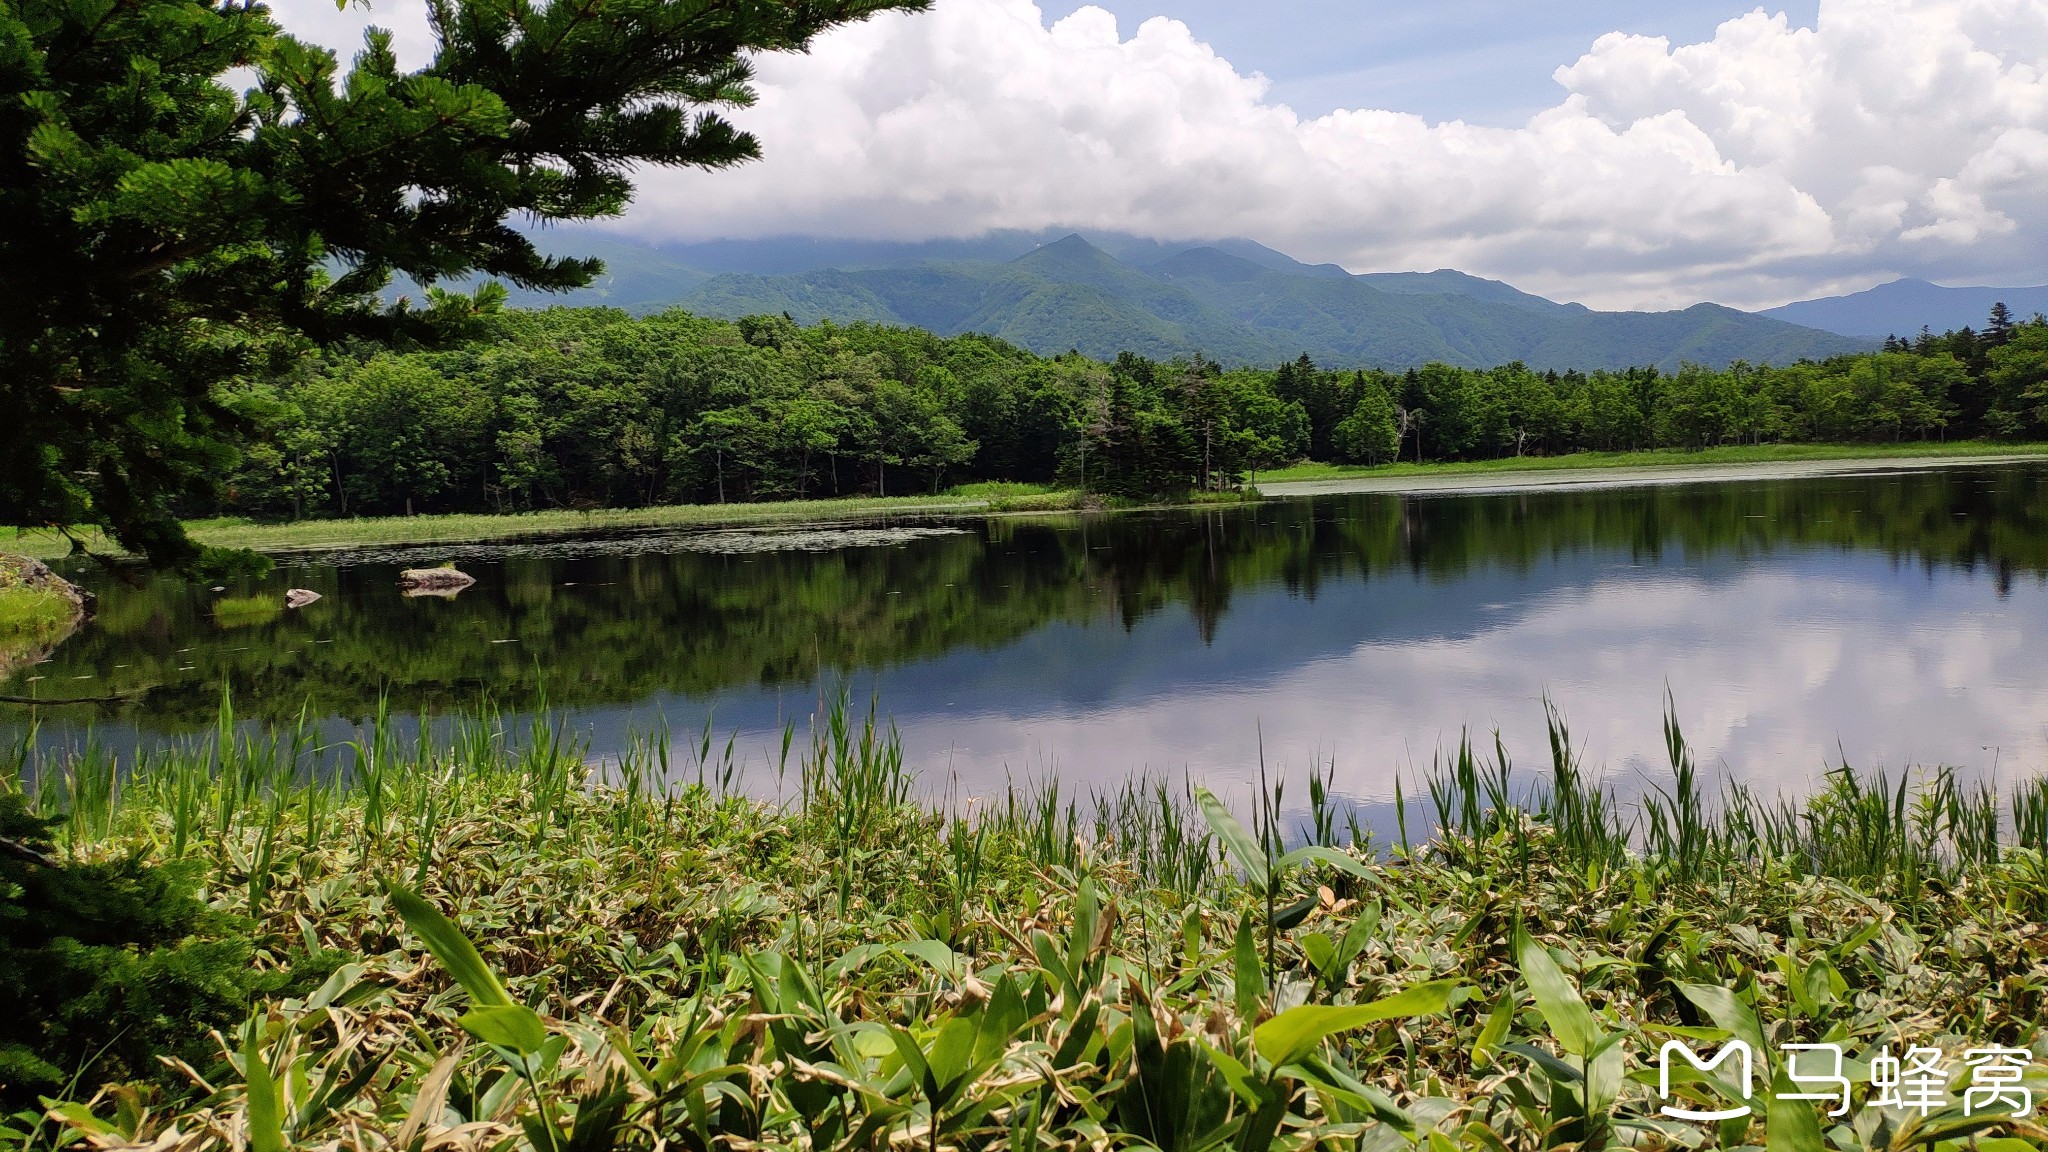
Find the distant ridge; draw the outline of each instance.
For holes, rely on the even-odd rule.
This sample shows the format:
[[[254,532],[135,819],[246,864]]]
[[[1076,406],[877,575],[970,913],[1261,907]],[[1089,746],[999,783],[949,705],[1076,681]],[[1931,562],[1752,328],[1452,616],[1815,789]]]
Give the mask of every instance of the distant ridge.
[[[1309,265],[1244,238],[1177,244],[1119,234],[997,232],[970,239],[910,243],[789,238],[650,247],[601,232],[559,229],[535,237],[545,252],[604,258],[607,272],[592,288],[556,296],[514,291],[515,306],[602,304],[642,313],[674,305],[720,317],[786,312],[797,320],[905,324],[944,334],[983,331],[1047,355],[1073,350],[1104,359],[1126,350],[1160,359],[1199,352],[1225,364],[1271,364],[1306,353],[1325,366],[1405,368],[1432,361],[1484,368],[1517,360],[1543,370],[1730,363],[1782,363],[1868,349],[1876,342],[1708,304],[1671,312],[1603,312],[1553,301],[1453,269],[1354,275],[1333,264]]]
[[[1839,334],[1865,338],[1881,338],[1890,334],[1909,338],[1925,327],[1937,333],[1964,327],[1982,328],[1994,303],[2004,302],[2018,320],[2048,311],[2048,286],[2003,288],[1989,287],[1946,287],[1915,279],[1899,279],[1858,293],[1800,301],[1764,311],[1758,314]]]
[[[1139,252],[1122,260],[1073,233],[1012,260],[923,261],[900,266],[828,269],[776,276],[730,274],[713,277],[678,301],[689,310],[723,317],[785,312],[803,324],[824,320],[902,323],[946,334],[983,331],[1047,355],[1072,350],[1105,359],[1125,350],[1160,358],[1198,352],[1227,364],[1279,362],[1306,353],[1323,365],[1403,368],[1433,361],[1483,368],[1518,360],[1540,369],[1609,368],[1652,364],[1673,370],[1683,363],[1784,363],[1866,349],[1870,343],[1706,303],[1673,313],[1600,312],[1523,293],[1505,284],[1449,270],[1355,276],[1333,266],[1306,266],[1265,248],[1242,256],[1215,244],[1186,248],[1149,261]]]

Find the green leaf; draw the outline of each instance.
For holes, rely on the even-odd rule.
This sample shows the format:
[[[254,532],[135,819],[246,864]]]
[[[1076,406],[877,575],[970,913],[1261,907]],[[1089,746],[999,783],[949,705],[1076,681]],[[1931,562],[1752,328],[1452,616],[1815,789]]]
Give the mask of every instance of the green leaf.
[[[1492,1062],[1488,1053],[1502,1043],[1513,1020],[1514,1010],[1517,998],[1511,986],[1498,997],[1471,1049],[1471,1058],[1475,1067],[1484,1069]]]
[[[1269,884],[1265,855],[1253,838],[1222,802],[1205,787],[1196,786],[1195,796],[1206,820],[1256,889],[1264,890]]]
[[[1265,996],[1263,971],[1251,927],[1251,918],[1249,914],[1240,918],[1233,951],[1234,965],[1233,977],[1236,1006],[1241,1017],[1248,1022],[1256,1018]]]
[[[428,949],[468,994],[473,1004],[479,1007],[509,1006],[514,1003],[495,973],[490,969],[471,942],[454,923],[416,893],[387,881],[381,881],[392,903],[410,929],[422,939]]]
[[[1314,895],[1308,895],[1289,905],[1276,909],[1272,915],[1271,924],[1272,929],[1277,932],[1286,932],[1301,924],[1318,905],[1319,899]]]
[[[479,1040],[526,1055],[538,1051],[548,1038],[545,1025],[533,1011],[521,1005],[483,1005],[472,1009],[457,1020],[464,1029]]]
[[[1585,1107],[1587,1116],[1596,1122],[1604,1123],[1618,1099],[1624,1076],[1624,1059],[1621,1045],[1628,1035],[1622,1030],[1605,1035],[1591,1048],[1585,1060],[1586,1072]]]
[[[958,957],[949,946],[940,940],[922,939],[900,943],[894,946],[905,954],[921,960],[947,979],[958,980],[962,974],[962,967]]]
[[[1768,1052],[1758,1020],[1754,1012],[1729,989],[1718,986],[1679,984],[1680,991],[1696,1006],[1713,1020],[1715,1024],[1736,1038],[1750,1045],[1758,1060],[1765,1059]]]
[[[40,1097],[41,1102],[47,1110],[59,1116],[67,1125],[89,1134],[108,1136],[119,1136],[113,1126],[97,1118],[85,1105],[71,1101],[58,1101],[48,1097]]]
[[[283,1152],[285,1142],[282,1127],[283,1106],[278,1086],[271,1074],[260,1047],[261,1021],[251,1023],[244,1047],[244,1076],[246,1087],[246,1120],[250,1152]]]
[[[1809,1101],[1784,1099],[1784,1095],[1798,1092],[1800,1087],[1792,1083],[1782,1070],[1774,1081],[1772,1095],[1766,1106],[1766,1147],[1769,1152],[1828,1152],[1823,1136],[1820,1118],[1813,1104]]]
[[[1582,1083],[1584,1078],[1579,1069],[1550,1053],[1532,1045],[1514,1042],[1500,1044],[1500,1050],[1524,1057],[1539,1066],[1556,1082],[1567,1084]]]
[[[1276,1066],[1292,1063],[1307,1055],[1317,1044],[1330,1035],[1390,1019],[1430,1014],[1446,1010],[1452,990],[1459,985],[1460,979],[1452,978],[1414,985],[1397,994],[1362,1005],[1337,1006],[1321,1005],[1301,1005],[1275,1016],[1254,1029],[1254,1042],[1260,1055]]]
[[[1291,851],[1276,862],[1276,868],[1283,873],[1289,869],[1311,861],[1327,865],[1355,877],[1377,883],[1378,879],[1363,862],[1352,856],[1336,849],[1323,846],[1309,845]]]
[[[1545,947],[1518,928],[1516,947],[1521,973],[1555,1039],[1568,1054],[1584,1057],[1602,1034],[1590,1010]]]

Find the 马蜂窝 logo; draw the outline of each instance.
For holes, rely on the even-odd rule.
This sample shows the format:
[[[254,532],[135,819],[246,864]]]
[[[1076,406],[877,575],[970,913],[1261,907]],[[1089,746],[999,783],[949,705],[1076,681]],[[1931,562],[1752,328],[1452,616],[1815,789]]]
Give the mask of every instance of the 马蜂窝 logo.
[[[1677,1040],[1667,1041],[1658,1051],[1658,1088],[1662,1115],[1691,1121],[1716,1122],[1746,1117],[1754,1112],[1756,1058],[1751,1044],[1732,1038],[1705,1055]],[[1900,1059],[1886,1045],[1868,1060],[1869,1105],[1918,1111],[1924,1116],[1948,1105],[1954,1072],[1942,1048],[1910,1046]],[[2034,1093],[2023,1081],[2035,1058],[2033,1052],[2023,1048],[1985,1047],[1968,1049],[1963,1056],[1971,1077],[1961,1096],[1964,1117],[1997,1115],[2021,1120],[2033,1115]],[[1853,1085],[1842,1046],[1830,1043],[1788,1043],[1779,1046],[1785,1080],[1801,1090],[1774,1093],[1773,1098],[1827,1104],[1825,1115],[1837,1119],[1850,1111]],[[1672,1102],[1672,1075],[1680,1061],[1703,1076],[1727,1068],[1716,1080],[1743,1102],[1727,1108],[1693,1108]]]
[[[1731,1040],[1723,1045],[1709,1058],[1704,1059],[1692,1049],[1676,1040],[1665,1042],[1659,1052],[1659,1097],[1667,1101],[1672,1097],[1670,1080],[1673,1055],[1678,1056],[1700,1073],[1710,1073],[1732,1058],[1739,1058],[1740,1077],[1739,1096],[1746,1101],[1753,1097],[1754,1055],[1750,1045],[1740,1040]],[[1678,1107],[1667,1103],[1661,1110],[1666,1115],[1682,1119],[1713,1122],[1739,1118],[1751,1114],[1752,1108],[1747,1103],[1733,1108],[1714,1110],[1700,1110]]]

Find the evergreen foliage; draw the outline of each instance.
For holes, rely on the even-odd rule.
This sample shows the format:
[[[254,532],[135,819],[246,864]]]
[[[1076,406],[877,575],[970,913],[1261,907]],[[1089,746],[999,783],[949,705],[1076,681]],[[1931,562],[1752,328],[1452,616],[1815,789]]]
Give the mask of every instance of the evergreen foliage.
[[[55,821],[32,814],[20,792],[0,790],[0,986],[8,989],[7,1010],[0,1014],[0,1107],[22,1107],[73,1082],[98,1083],[160,1078],[165,1072],[157,1056],[178,1056],[198,1066],[211,1062],[208,1032],[240,1020],[253,993],[275,989],[250,970],[251,945],[197,898],[194,868],[178,864],[151,866],[135,855],[104,863],[80,863],[54,857],[48,830]]]
[[[466,296],[430,290],[426,304],[383,304],[378,294],[395,273],[423,284],[475,272],[533,290],[587,284],[597,262],[544,256],[505,220],[570,221],[617,214],[629,199],[634,164],[724,167],[756,156],[759,144],[716,113],[751,100],[749,52],[801,49],[817,31],[886,9],[921,8],[926,0],[440,0],[428,8],[439,46],[426,68],[402,71],[387,33],[373,30],[346,71],[332,53],[283,34],[262,4],[238,0],[20,0],[0,7],[0,302],[0,507],[13,525],[105,525],[123,544],[164,564],[198,560],[171,509],[217,490],[251,430],[270,415],[260,390],[230,386],[273,373],[309,341],[429,339],[457,330],[504,298],[493,282]],[[399,483],[430,488],[446,480],[427,462]],[[238,94],[227,80],[246,70],[255,84]]]

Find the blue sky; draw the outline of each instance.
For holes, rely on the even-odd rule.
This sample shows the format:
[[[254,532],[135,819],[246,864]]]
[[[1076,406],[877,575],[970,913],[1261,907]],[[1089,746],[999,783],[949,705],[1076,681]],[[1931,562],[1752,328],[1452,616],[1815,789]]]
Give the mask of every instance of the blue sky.
[[[1744,5],[1738,0],[1661,0],[1656,4],[1618,0],[1448,0],[1422,4],[1367,0],[1102,0],[1094,5],[1114,12],[1126,37],[1145,19],[1162,14],[1181,20],[1240,70],[1263,72],[1273,83],[1272,98],[1309,117],[1341,108],[1373,107],[1503,127],[1516,126],[1557,101],[1562,92],[1552,76],[1554,69],[1575,59],[1604,33],[1619,31],[1689,43],[1710,40],[1720,23],[1758,7],[1785,14],[1794,26],[1813,27],[1820,0]],[[1082,5],[1058,1],[1044,5],[1048,18],[1064,17]]]

